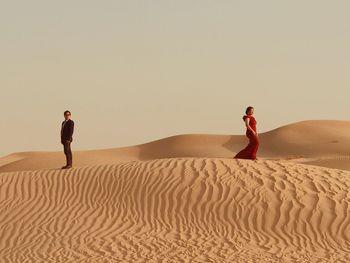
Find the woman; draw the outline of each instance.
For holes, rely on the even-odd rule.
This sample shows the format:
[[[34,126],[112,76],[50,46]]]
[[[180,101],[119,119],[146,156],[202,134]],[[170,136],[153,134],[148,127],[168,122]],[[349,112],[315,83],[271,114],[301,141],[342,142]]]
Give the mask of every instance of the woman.
[[[247,129],[246,131],[246,135],[249,139],[249,143],[246,148],[245,148],[238,153],[234,158],[245,159],[249,159],[256,160],[256,155],[259,145],[259,140],[258,135],[256,131],[256,123],[257,123],[254,117],[253,116],[254,112],[254,108],[250,106],[246,108],[246,115],[242,117],[244,121]]]

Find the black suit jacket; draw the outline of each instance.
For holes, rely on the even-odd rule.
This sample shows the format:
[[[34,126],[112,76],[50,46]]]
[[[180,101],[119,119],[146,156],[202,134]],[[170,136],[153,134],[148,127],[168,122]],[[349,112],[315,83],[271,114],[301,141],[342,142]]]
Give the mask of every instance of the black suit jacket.
[[[64,120],[62,123],[61,134],[61,143],[68,141],[72,142],[73,138],[72,137],[74,130],[74,123],[70,118],[65,124],[63,127]]]

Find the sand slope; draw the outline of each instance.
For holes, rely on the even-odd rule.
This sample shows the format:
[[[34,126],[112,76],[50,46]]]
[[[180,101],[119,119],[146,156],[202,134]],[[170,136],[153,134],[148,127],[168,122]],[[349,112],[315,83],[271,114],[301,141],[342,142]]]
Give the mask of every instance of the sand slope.
[[[268,132],[259,134],[261,144],[258,154],[258,158],[293,159],[328,167],[346,169],[350,170],[350,121],[315,120],[313,121],[303,121],[284,126]],[[139,145],[129,147],[99,150],[85,151],[76,151],[73,143],[73,148],[74,154],[73,159],[75,167],[81,167],[93,165],[114,163],[119,161],[146,160],[161,158],[186,157],[204,157],[231,158],[248,143],[245,135],[219,135],[193,134],[191,135],[178,135]],[[0,172],[46,169],[58,169],[66,162],[62,152],[27,152],[25,153],[17,153],[0,159]],[[242,126],[242,133],[245,131]]]
[[[350,121],[305,121],[284,126],[260,135],[261,146],[258,153],[259,161],[231,159],[246,144],[248,139],[241,135],[209,135],[203,134],[179,135],[135,146],[88,151],[75,151],[73,156],[74,168],[69,170],[59,170],[64,163],[63,152],[28,152],[11,154],[0,159],[0,262],[350,262],[350,170],[350,146]],[[337,168],[341,169],[324,168],[319,166]]]
[[[282,161],[261,160],[257,161],[211,158],[175,158],[156,160],[127,162],[116,164],[88,166],[69,170],[48,170],[0,173],[0,256],[1,262],[350,262],[350,172]]]

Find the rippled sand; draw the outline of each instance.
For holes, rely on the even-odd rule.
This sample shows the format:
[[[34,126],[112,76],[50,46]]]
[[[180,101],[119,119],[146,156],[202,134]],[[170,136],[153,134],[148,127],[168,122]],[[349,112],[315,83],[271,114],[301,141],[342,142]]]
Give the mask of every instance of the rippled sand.
[[[86,166],[69,170],[44,170],[0,173],[0,256],[1,262],[350,262],[350,171],[325,168],[286,161],[262,160],[254,161],[223,158],[197,158],[170,158],[142,161],[133,161],[111,164]]]

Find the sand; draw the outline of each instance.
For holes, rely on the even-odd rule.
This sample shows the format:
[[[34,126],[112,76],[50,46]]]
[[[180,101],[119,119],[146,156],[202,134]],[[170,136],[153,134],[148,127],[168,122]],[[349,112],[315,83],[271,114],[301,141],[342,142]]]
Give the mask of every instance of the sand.
[[[0,262],[350,262],[350,157],[350,122],[336,121],[306,121],[285,126],[260,135],[262,144],[257,161],[232,159],[233,155],[247,142],[244,136],[215,135],[196,134],[175,136],[137,146],[102,150],[74,152],[75,168],[68,170],[57,169],[64,163],[64,156],[58,152],[30,152],[13,154],[0,159]]]
[[[289,160],[305,163],[309,163],[332,168],[350,169],[350,121],[315,120],[313,121],[304,121],[287,125],[271,131],[259,134],[261,144],[258,153],[258,158],[264,159]],[[231,158],[248,143],[245,135],[219,135],[197,134],[185,134],[170,137],[147,143],[128,147],[85,151],[75,151],[73,142],[72,149],[74,153],[74,167],[82,167],[94,165],[102,165],[120,162],[142,160],[140,161],[164,158],[188,157],[221,158]],[[16,153],[0,158],[0,172],[52,169],[58,169],[65,164],[65,156],[61,152],[28,152]]]

